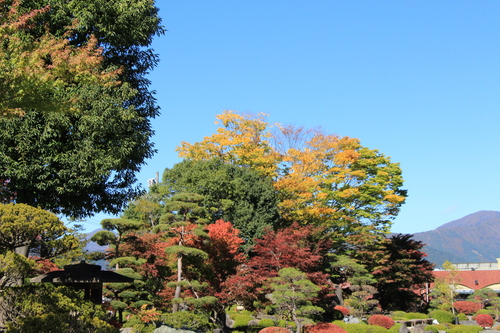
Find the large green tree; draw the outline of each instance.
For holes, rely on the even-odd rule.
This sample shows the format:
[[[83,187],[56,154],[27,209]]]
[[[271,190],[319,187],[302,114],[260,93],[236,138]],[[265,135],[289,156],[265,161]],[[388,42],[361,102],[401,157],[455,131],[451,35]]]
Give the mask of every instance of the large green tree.
[[[212,223],[220,219],[231,222],[240,232],[240,237],[252,243],[253,239],[262,236],[266,226],[274,228],[279,227],[278,199],[270,179],[247,167],[240,167],[229,164],[217,159],[213,159],[206,161],[186,160],[177,164],[172,168],[164,171],[162,184],[155,190],[167,197],[177,193],[189,192],[198,194],[202,196],[200,216]]]
[[[0,119],[0,179],[9,181],[2,189],[1,197],[15,196],[16,202],[31,204],[54,212],[77,217],[84,217],[100,211],[117,214],[127,201],[140,193],[140,189],[134,185],[136,172],[154,152],[150,139],[153,133],[150,120],[158,114],[158,108],[146,75],[157,63],[157,57],[149,47],[154,35],[163,32],[154,1],[142,0],[85,1],[81,0],[33,0],[22,2],[17,9],[20,13],[27,13],[48,5],[51,10],[44,11],[33,17],[34,27],[28,32],[35,40],[48,32],[57,38],[67,37],[68,25],[72,27],[72,33],[68,40],[69,45],[76,48],[88,45],[92,41],[102,54],[102,71],[116,71],[116,79],[120,84],[109,85],[93,80],[63,84],[57,94],[65,94],[72,98],[74,110],[70,109],[66,112],[46,112],[45,108],[38,109],[35,104],[24,116]]]

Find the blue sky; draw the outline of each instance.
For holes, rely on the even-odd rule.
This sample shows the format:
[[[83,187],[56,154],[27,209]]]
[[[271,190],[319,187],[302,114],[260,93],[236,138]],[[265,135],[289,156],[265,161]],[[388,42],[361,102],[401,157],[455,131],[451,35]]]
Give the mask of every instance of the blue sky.
[[[159,0],[157,4],[167,33],[156,39],[153,46],[162,61],[150,76],[162,113],[153,123],[156,134],[153,140],[158,151],[137,177],[145,187],[148,179],[179,161],[175,149],[181,141],[196,142],[213,133],[215,116],[225,110],[269,114],[269,121],[308,127],[321,126],[326,132],[359,138],[364,146],[378,150],[400,164],[409,196],[392,228],[394,232],[410,233],[431,230],[443,224],[480,210],[500,210],[499,195],[500,135],[499,126],[500,52],[500,1],[301,1],[185,0],[181,1]],[[87,229],[97,228],[102,215],[97,215],[87,221]]]

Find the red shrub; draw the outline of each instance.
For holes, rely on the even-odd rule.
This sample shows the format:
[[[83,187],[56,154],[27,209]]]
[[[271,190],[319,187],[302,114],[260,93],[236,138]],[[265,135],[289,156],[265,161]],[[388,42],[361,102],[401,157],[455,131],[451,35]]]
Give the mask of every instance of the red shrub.
[[[341,312],[344,316],[350,315],[349,314],[349,309],[345,308],[347,307],[341,306],[335,306],[334,309]]]
[[[476,316],[476,320],[477,324],[484,328],[487,327],[492,327],[493,325],[493,319],[490,315],[486,314],[481,314]]]
[[[454,304],[455,309],[460,313],[464,313],[465,314],[470,315],[476,312],[481,309],[481,304],[470,301],[458,301],[454,302]]]
[[[259,333],[290,333],[290,330],[287,329],[282,327],[267,327],[259,331]]]
[[[368,323],[371,325],[377,325],[383,327],[387,329],[391,328],[394,324],[394,320],[391,318],[387,316],[381,315],[373,315],[368,319]]]
[[[308,325],[304,327],[306,332],[309,333],[347,333],[347,331],[340,327],[334,324],[328,323],[318,323],[320,324],[312,325]]]

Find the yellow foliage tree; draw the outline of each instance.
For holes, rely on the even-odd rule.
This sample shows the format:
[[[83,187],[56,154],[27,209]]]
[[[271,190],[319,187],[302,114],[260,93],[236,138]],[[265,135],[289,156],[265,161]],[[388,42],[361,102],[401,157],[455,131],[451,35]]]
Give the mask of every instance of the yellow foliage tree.
[[[271,125],[265,121],[266,114],[250,115],[239,114],[233,111],[227,111],[217,116],[220,125],[216,133],[194,144],[182,142],[178,150],[180,157],[197,160],[206,160],[216,157],[235,165],[252,168],[273,179],[275,188],[279,194],[280,202],[279,207],[282,218],[289,221],[325,226],[328,231],[340,236],[357,236],[365,234],[382,234],[388,232],[392,220],[397,214],[406,197],[406,191],[402,189],[403,180],[399,164],[390,162],[390,158],[374,150],[362,146],[358,139],[329,134],[319,130],[299,128],[277,124]]]

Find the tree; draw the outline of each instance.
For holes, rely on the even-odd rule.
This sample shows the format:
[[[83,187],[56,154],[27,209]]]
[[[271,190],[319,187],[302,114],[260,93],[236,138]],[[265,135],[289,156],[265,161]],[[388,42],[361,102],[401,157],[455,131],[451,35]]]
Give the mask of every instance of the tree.
[[[50,212],[23,204],[14,204],[0,204],[0,261],[2,268],[0,271],[0,286],[7,286],[17,284],[21,284],[22,278],[26,277],[28,272],[34,268],[34,261],[27,259],[29,253],[36,255],[37,260],[50,259],[54,259],[66,253],[79,247],[80,242],[73,229],[67,228],[59,218]]]
[[[434,265],[424,258],[428,255],[420,250],[424,245],[422,242],[414,240],[412,235],[408,234],[394,234],[390,238],[381,240],[375,247],[382,252],[383,256],[380,260],[373,260],[373,255],[370,260],[364,262],[377,282],[376,287],[378,291],[377,299],[384,310],[390,311],[403,309],[408,310],[417,309],[422,301],[413,290],[418,288],[422,288],[425,283],[431,283],[434,279],[432,273]]]
[[[454,302],[457,294],[456,290],[458,285],[460,281],[459,275],[460,273],[454,265],[448,261],[443,262],[443,267],[448,273],[447,277],[442,278],[438,278],[434,281],[434,285],[430,294],[431,298],[431,302],[430,303],[431,307],[447,311],[451,311],[455,314]]]
[[[368,271],[365,266],[359,263],[355,260],[343,255],[337,256],[331,265],[332,271],[332,276],[335,282],[349,286],[349,293],[344,301],[340,285],[338,285],[336,294],[338,303],[345,305],[349,308],[349,312],[355,316],[363,316],[380,303],[373,297],[377,293],[377,289],[373,285],[376,281]]]
[[[281,126],[276,126],[274,130],[265,122],[265,115],[241,115],[231,111],[227,111],[217,116],[222,125],[217,129],[217,133],[193,144],[182,142],[178,150],[181,157],[196,160],[206,160],[216,157],[235,165],[253,168],[264,175],[272,177],[280,200],[279,207],[281,216],[291,222],[296,221],[303,224],[312,224],[324,226],[342,244],[352,236],[373,234],[382,235],[389,230],[390,222],[398,213],[400,207],[405,201],[406,191],[401,188],[403,183],[399,165],[377,151],[363,147],[357,139],[327,134],[321,131]]]
[[[165,170],[162,183],[154,189],[161,195],[168,197],[174,194],[183,192],[196,193],[203,196],[200,206],[202,210],[199,215],[212,223],[220,219],[231,222],[240,232],[240,236],[247,241],[247,248],[253,244],[253,239],[262,236],[266,226],[275,228],[280,226],[279,222],[278,201],[271,179],[262,176],[257,172],[247,167],[240,167],[228,164],[218,159],[213,159],[206,161],[186,160],[177,164],[173,168]]]
[[[172,313],[176,313],[179,309],[180,305],[188,303],[195,305],[206,305],[215,301],[215,297],[199,297],[197,291],[206,287],[206,286],[193,279],[187,277],[185,266],[187,259],[193,258],[199,261],[206,261],[209,255],[204,251],[199,249],[195,245],[199,237],[207,237],[202,228],[203,220],[198,220],[197,215],[200,210],[199,203],[204,197],[194,193],[181,193],[175,195],[166,203],[165,207],[166,213],[164,219],[170,220],[169,231],[173,236],[169,239],[170,245],[165,250],[166,253],[175,256],[177,260],[177,277],[176,282],[171,284],[175,289],[173,301]],[[183,288],[191,292],[194,297],[190,295],[181,296],[181,292]]]
[[[61,113],[43,112],[35,107],[23,116],[0,120],[0,178],[9,181],[7,187],[8,193],[15,193],[16,202],[34,205],[53,212],[75,217],[86,217],[98,212],[118,213],[128,201],[141,193],[141,189],[135,186],[135,174],[154,152],[150,139],[152,135],[150,120],[158,114],[158,108],[145,75],[157,62],[157,57],[149,47],[153,35],[163,32],[153,0],[133,0],[95,1],[90,5],[84,0],[63,1],[53,0],[49,10],[32,17],[34,28],[26,32],[36,41],[48,32],[56,38],[63,38],[72,25],[72,36],[67,38],[69,47],[75,48],[91,46],[91,41],[95,40],[94,48],[102,48],[102,67],[104,72],[117,70],[116,79],[120,85],[106,85],[94,80],[84,81],[62,87],[61,93],[72,98],[72,107],[79,112]],[[20,13],[29,13],[46,5],[46,0],[22,1],[16,10]]]
[[[323,270],[327,265],[327,254],[330,248],[330,242],[322,238],[321,229],[310,226],[301,227],[296,223],[289,227],[276,231],[269,230],[262,238],[257,239],[249,260],[240,267],[235,275],[230,276],[222,285],[224,289],[218,295],[225,304],[239,303],[250,309],[266,302],[265,294],[270,290],[269,279],[277,276],[280,269],[292,267],[304,272],[313,283],[321,287],[317,302],[323,305],[328,304],[328,300],[332,286]]]
[[[303,272],[294,268],[290,267],[279,270],[278,276],[272,279],[271,287],[273,291],[269,296],[280,314],[286,318],[291,318],[296,325],[296,333],[302,333],[302,324],[303,318],[299,317],[314,314],[318,314],[324,311],[322,308],[315,306],[310,302],[321,288],[312,283]]]
[[[81,293],[68,287],[61,286],[57,287],[48,283],[39,285],[34,284],[18,287],[5,289],[0,292],[2,299],[0,303],[0,315],[5,322],[6,332],[13,333],[27,333],[46,332],[62,333],[95,332],[114,333],[119,332],[104,321],[106,315],[101,307],[84,300]]]
[[[18,0],[12,1],[10,5],[6,0],[0,0],[0,34],[2,41],[0,48],[0,90],[2,94],[0,98],[0,117],[21,115],[33,108],[43,111],[57,111],[61,112],[76,111],[74,100],[78,98],[78,94],[63,93],[69,87],[93,82],[104,85],[117,86],[118,69],[106,71],[103,65],[103,49],[97,47],[97,41],[94,35],[90,35],[87,43],[80,45],[70,45],[70,41],[73,37],[72,26],[65,27],[66,32],[61,36],[57,37],[46,30],[42,35],[32,34],[38,29],[36,21],[40,16],[51,10],[49,5],[26,12],[22,11],[22,2]],[[77,22],[71,23],[75,27]]]
[[[92,236],[91,241],[95,242],[99,245],[109,245],[112,247],[112,251],[108,254],[108,258],[119,258],[122,254],[120,250],[120,245],[124,240],[124,236],[128,233],[134,230],[138,230],[141,226],[140,221],[121,218],[117,218],[115,219],[105,219],[101,221],[101,226],[105,229],[96,233]],[[119,269],[119,264],[120,263],[116,262],[116,269]]]

